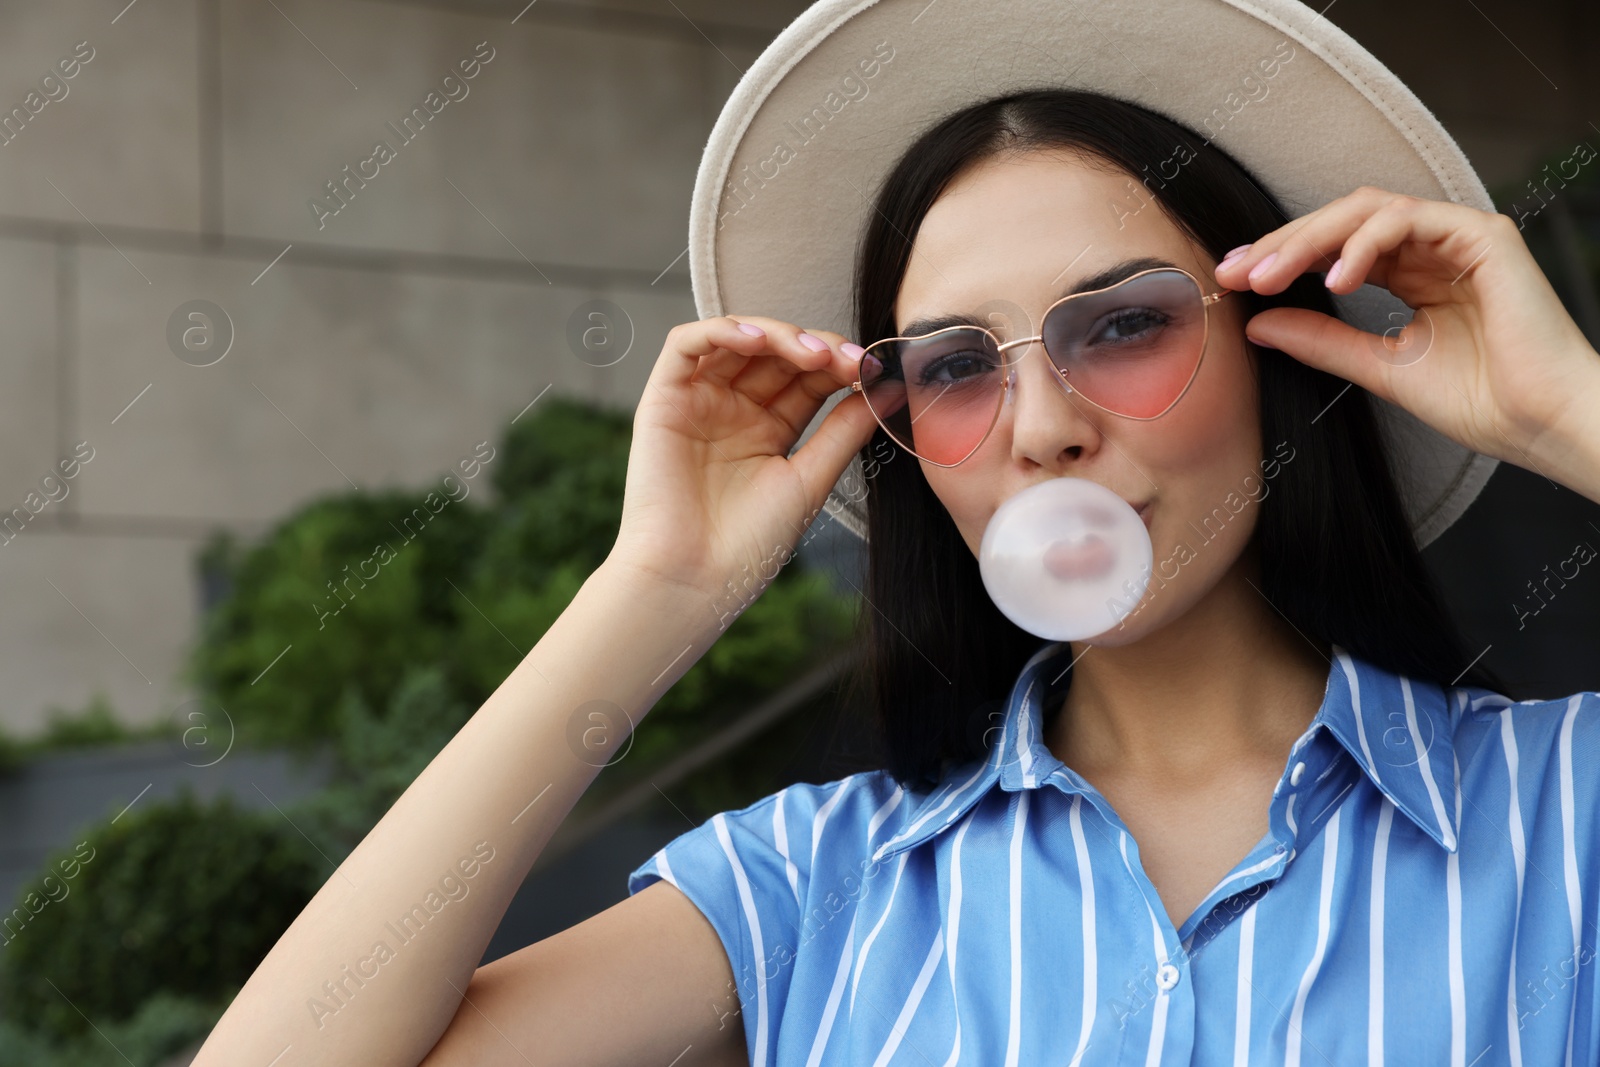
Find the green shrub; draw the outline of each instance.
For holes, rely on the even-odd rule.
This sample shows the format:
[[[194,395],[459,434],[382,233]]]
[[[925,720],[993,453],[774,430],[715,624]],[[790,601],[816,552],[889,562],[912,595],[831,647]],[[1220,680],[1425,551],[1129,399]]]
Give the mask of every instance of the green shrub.
[[[509,426],[501,451],[489,473],[499,498],[506,503],[525,496],[545,494],[552,486],[562,482],[599,489],[601,497],[588,512],[594,524],[602,528],[608,523],[614,534],[620,520],[620,503],[632,430],[632,415],[561,397],[553,397],[541,403],[538,412],[520,425]],[[605,501],[614,496],[619,507],[610,508]],[[602,553],[610,548],[612,537],[600,546]]]
[[[16,770],[26,763],[32,753],[26,743],[15,737],[3,728],[0,728],[0,773]]]
[[[407,664],[438,659],[457,618],[449,580],[460,584],[485,528],[485,516],[469,497],[431,511],[425,494],[393,490],[322,499],[303,508],[279,526],[261,544],[241,554],[228,577],[229,594],[206,615],[190,661],[190,678],[229,713],[242,741],[305,744],[332,735],[331,709],[351,684],[381,703]],[[428,518],[402,524],[419,510]]]
[[[38,736],[25,739],[17,738],[0,728],[0,772],[20,767],[32,757],[43,753],[78,748],[89,748],[176,735],[177,731],[169,723],[161,722],[146,726],[130,727],[115,717],[105,693],[97,690],[82,710],[74,711],[57,706],[48,708],[46,729]]]
[[[125,1067],[129,1063],[152,1066],[194,1046],[208,1034],[220,1018],[236,991],[230,989],[225,996],[209,1001],[159,992],[145,1001],[134,1015],[124,1021],[99,1024],[98,1029],[58,1043],[9,1021],[0,1021],[0,1067]]]
[[[210,1002],[242,984],[332,870],[279,813],[241,810],[227,798],[203,806],[186,790],[175,801],[146,803],[90,830],[79,845],[52,857],[44,874],[26,883],[16,905],[26,922],[10,927],[0,975],[8,1016],[51,1038],[75,1038],[90,1030],[85,1017],[100,1026],[130,1019],[148,997],[161,992]],[[48,887],[46,874],[67,890]]]
[[[97,691],[82,712],[74,714],[60,708],[53,708],[48,716],[48,725],[41,740],[45,746],[56,748],[86,747],[126,740],[133,732],[116,719],[103,692]]]
[[[260,545],[244,551],[218,540],[206,550],[205,562],[226,594],[208,618],[192,662],[196,681],[235,719],[241,738],[333,743],[353,775],[378,774],[384,784],[360,785],[364,802],[318,819],[330,834],[348,836],[380,817],[397,780],[407,783],[453,732],[452,728],[422,745],[408,739],[399,749],[420,756],[387,768],[350,762],[361,758],[343,736],[350,715],[371,731],[404,702],[396,701],[402,681],[418,667],[432,667],[428,702],[457,709],[437,721],[458,727],[524,658],[612,549],[619,528],[632,428],[631,416],[550,397],[510,429],[483,471],[495,491],[492,504],[480,506],[474,496],[448,506],[364,587],[358,585],[340,614],[323,619],[311,605],[334,603],[326,585],[369,554],[396,514],[416,503],[418,493],[358,494],[321,500],[290,517]],[[823,579],[791,563],[660,701],[627,757],[632,767],[664,757],[798,675],[848,638],[854,614],[854,599],[838,596]]]

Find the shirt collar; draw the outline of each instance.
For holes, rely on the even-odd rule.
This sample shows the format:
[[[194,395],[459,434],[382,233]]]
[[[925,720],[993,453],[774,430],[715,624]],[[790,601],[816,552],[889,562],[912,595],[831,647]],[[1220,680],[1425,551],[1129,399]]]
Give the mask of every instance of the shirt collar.
[[[1452,696],[1460,713],[1467,693],[1393,673],[1335,646],[1322,704],[1310,724],[1292,746],[1273,803],[1289,786],[1298,754],[1326,728],[1371,781],[1410,820],[1448,852],[1456,852],[1458,823],[1455,803]],[[1088,782],[1052,754],[1041,737],[1044,708],[1063,697],[1067,689],[1070,645],[1051,641],[1034,653],[1021,670],[1006,704],[1003,725],[986,733],[991,739],[987,757],[956,765],[913,809],[903,829],[879,847],[873,858],[880,860],[928,840],[955,823],[996,786],[1009,793],[1048,784],[1104,802]]]

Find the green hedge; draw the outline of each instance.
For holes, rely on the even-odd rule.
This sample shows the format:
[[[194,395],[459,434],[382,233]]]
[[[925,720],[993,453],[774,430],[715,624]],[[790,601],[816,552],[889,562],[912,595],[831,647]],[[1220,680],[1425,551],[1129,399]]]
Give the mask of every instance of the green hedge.
[[[190,663],[190,677],[235,722],[242,740],[335,746],[348,763],[362,757],[344,738],[348,715],[385,719],[410,675],[431,670],[434,704],[450,706],[430,744],[404,751],[427,754],[384,771],[391,783],[411,777],[523,659],[609,552],[618,533],[632,427],[630,417],[555,396],[510,428],[461,500],[445,504],[408,542],[394,528],[424,502],[427,491],[356,492],[318,500],[286,519],[260,544],[247,550],[222,536],[207,546],[203,562],[226,595],[207,615]],[[855,598],[838,595],[821,576],[790,564],[658,703],[626,758],[634,766],[662,758],[803,672],[849,638],[855,615]],[[737,766],[701,774],[688,790],[708,810],[763,783]],[[347,601],[335,616],[320,614],[338,604],[327,586],[352,574]],[[380,543],[392,544],[393,558],[361,567]],[[362,805],[345,830],[383,813]]]
[[[80,710],[75,711],[58,706],[48,707],[46,729],[36,737],[20,739],[0,727],[0,773],[19,768],[38,755],[80,748],[92,748],[164,737],[176,737],[179,732],[169,723],[163,722],[132,728],[117,719],[104,692],[97,690]]]
[[[232,998],[228,997],[207,1001],[164,993],[153,994],[128,1020],[98,1024],[99,1028],[66,1040],[54,1040],[10,1022],[0,1020],[0,1067],[126,1067],[129,1062],[145,1067],[150,1067],[195,1045],[210,1032]]]
[[[147,802],[89,830],[79,843],[53,856],[40,876],[25,885],[12,911],[0,973],[7,1016],[52,1039],[78,1038],[90,1031],[89,1020],[100,1026],[129,1021],[149,997],[160,992],[209,1004],[226,991],[238,989],[333,869],[277,813],[242,810],[226,797],[204,805],[186,790],[171,802]]]

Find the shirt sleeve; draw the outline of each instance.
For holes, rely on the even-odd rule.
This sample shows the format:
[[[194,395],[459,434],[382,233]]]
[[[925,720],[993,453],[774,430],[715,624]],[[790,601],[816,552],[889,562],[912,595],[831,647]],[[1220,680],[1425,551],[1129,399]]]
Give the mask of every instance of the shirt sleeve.
[[[813,828],[827,816],[849,779],[825,785],[792,785],[743,809],[720,813],[669,842],[628,875],[629,897],[656,881],[670,881],[699,908],[720,936],[734,974],[751,1063],[762,1066],[772,1060],[778,1021],[787,998],[800,926],[801,902],[805,897],[811,869]]]

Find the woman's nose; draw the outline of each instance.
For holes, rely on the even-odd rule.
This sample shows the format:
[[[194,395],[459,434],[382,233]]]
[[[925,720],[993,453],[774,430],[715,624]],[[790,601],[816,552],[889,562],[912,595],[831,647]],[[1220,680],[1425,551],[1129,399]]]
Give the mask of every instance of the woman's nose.
[[[1053,466],[1064,451],[1080,452],[1099,438],[1100,430],[1087,416],[1088,406],[1079,401],[1037,340],[1010,350],[1013,359],[1008,371],[1009,382],[1004,403],[1011,419],[1013,456],[1027,456],[1044,467]]]

